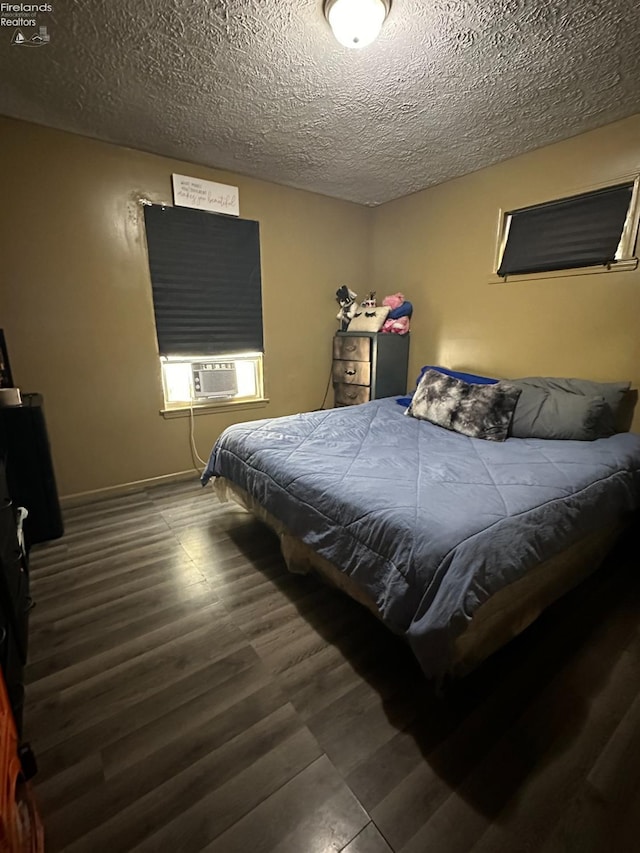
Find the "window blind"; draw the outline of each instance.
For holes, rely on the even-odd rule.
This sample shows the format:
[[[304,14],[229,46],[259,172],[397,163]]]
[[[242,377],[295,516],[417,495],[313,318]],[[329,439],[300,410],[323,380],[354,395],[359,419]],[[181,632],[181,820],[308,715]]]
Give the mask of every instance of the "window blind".
[[[257,222],[187,208],[152,205],[145,207],[145,220],[158,346],[161,355],[218,355],[263,350],[263,337],[259,229]]]
[[[597,265],[605,265],[614,261],[632,196],[633,182],[612,187],[510,212],[511,220],[506,245],[498,272],[500,276],[533,272],[541,272]]]

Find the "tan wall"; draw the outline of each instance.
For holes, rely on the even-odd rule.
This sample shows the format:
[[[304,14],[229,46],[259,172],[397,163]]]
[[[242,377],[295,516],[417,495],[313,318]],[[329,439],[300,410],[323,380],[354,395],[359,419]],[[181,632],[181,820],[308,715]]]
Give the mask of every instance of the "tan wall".
[[[261,237],[267,393],[271,401],[264,409],[197,416],[196,440],[200,455],[207,454],[220,431],[232,422],[317,408],[321,404],[330,369],[331,338],[336,325],[335,289],[345,282],[361,293],[368,283],[370,213],[366,208],[244,177],[175,161],[0,117],[0,185],[3,189],[0,216],[0,326],[6,330],[15,382],[24,390],[43,393],[60,494],[68,495],[182,471],[191,467],[188,418],[166,420],[158,414],[163,405],[149,276],[138,197],[171,202],[171,172],[236,184],[240,189],[241,216],[260,221]]]
[[[421,364],[432,363],[510,377],[536,374],[583,377],[604,380],[632,380],[635,387],[640,386],[640,271],[490,285],[499,209],[510,209],[555,198],[640,171],[640,114],[625,120],[516,158],[385,205],[373,211],[374,282],[378,292],[399,289],[415,304],[411,344],[410,377],[416,376]],[[640,429],[640,412],[637,408],[634,430]]]
[[[0,183],[3,203],[0,212],[0,325],[7,334],[14,375],[22,389],[42,391],[61,494],[68,495],[183,471],[191,467],[187,418],[161,418],[162,394],[157,358],[148,268],[138,199],[141,195],[157,202],[171,200],[170,175],[175,172],[236,184],[240,187],[241,215],[261,221],[261,232],[267,392],[271,401],[264,409],[196,417],[196,442],[202,456],[230,422],[306,410],[320,406],[328,377],[337,285],[347,283],[361,294],[374,285],[380,296],[401,288],[414,303],[410,376],[415,376],[421,364],[433,362],[505,376],[538,373],[640,381],[640,271],[490,285],[498,211],[556,197],[640,171],[640,116],[633,117],[372,210],[320,196],[119,147],[0,117]]]

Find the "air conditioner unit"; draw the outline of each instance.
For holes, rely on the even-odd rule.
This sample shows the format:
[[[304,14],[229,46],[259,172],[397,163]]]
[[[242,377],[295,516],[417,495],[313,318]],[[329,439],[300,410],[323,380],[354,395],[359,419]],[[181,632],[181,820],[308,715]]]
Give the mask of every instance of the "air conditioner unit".
[[[195,400],[212,399],[224,399],[236,396],[238,388],[235,362],[209,361],[192,363],[193,395]]]

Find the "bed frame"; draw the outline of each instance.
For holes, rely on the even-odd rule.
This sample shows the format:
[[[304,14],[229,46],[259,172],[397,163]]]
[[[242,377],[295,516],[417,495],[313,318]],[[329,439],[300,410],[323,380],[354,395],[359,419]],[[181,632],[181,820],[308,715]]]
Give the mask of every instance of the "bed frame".
[[[534,621],[544,609],[580,583],[598,568],[629,521],[626,517],[588,535],[557,555],[539,564],[522,578],[499,591],[479,607],[464,632],[455,642],[450,674],[457,677],[470,672],[494,652],[520,633]],[[290,571],[302,574],[313,572],[366,607],[381,619],[376,603],[347,575],[292,534],[248,493],[225,478],[217,477],[213,484],[220,501],[232,499],[274,530],[279,537],[283,556]]]

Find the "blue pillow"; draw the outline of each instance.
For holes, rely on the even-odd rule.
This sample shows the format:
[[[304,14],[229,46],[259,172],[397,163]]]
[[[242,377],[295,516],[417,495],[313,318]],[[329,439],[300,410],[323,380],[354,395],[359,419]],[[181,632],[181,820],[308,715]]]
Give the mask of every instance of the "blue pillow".
[[[452,370],[437,366],[423,366],[416,383],[416,387],[427,370],[435,370],[443,374],[466,382],[472,384],[487,385],[496,384],[500,381],[498,379],[467,373]],[[398,404],[406,407],[410,405],[413,395],[409,396],[401,397],[396,400]]]

